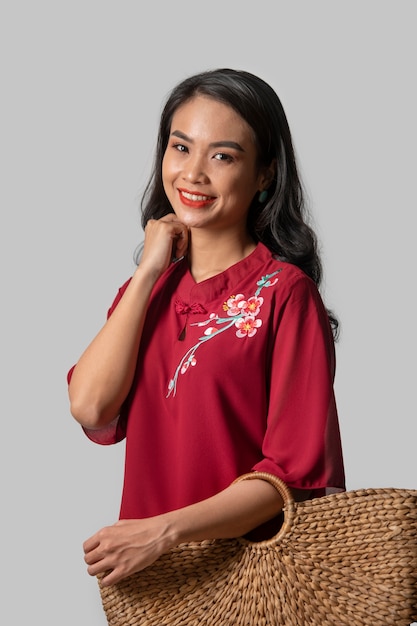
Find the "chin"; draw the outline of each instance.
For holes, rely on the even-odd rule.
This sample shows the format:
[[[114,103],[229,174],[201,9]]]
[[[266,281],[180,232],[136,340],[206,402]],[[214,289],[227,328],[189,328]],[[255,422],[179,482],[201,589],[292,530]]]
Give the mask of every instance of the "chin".
[[[193,209],[189,210],[180,210],[175,212],[179,220],[185,225],[190,228],[194,227],[196,228],[200,228],[210,224],[211,220],[201,209]]]

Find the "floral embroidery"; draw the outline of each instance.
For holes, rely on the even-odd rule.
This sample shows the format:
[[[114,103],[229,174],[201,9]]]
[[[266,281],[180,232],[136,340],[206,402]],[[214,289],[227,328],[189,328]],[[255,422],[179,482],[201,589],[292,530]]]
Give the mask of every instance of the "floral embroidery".
[[[234,325],[239,329],[236,333],[236,337],[242,338],[246,336],[251,337],[255,335],[258,328],[262,325],[262,321],[252,316],[248,316],[238,320]]]
[[[192,358],[188,360],[185,362],[184,363],[181,369],[181,374],[184,374],[187,370],[190,365],[193,366],[195,366],[197,362],[195,358],[193,356]]]
[[[262,325],[262,320],[257,317],[261,310],[264,300],[260,295],[262,289],[274,286],[278,282],[278,278],[274,278],[281,270],[274,272],[262,277],[257,283],[257,288],[255,294],[247,299],[241,293],[230,296],[223,305],[223,310],[228,317],[222,317],[215,313],[210,313],[206,320],[191,324],[191,326],[203,327],[207,326],[197,343],[188,350],[181,360],[172,379],[169,381],[167,397],[173,394],[175,397],[179,374],[185,374],[190,366],[194,367],[197,363],[195,355],[201,345],[233,327],[237,329],[235,333],[239,339],[254,337],[258,330]]]

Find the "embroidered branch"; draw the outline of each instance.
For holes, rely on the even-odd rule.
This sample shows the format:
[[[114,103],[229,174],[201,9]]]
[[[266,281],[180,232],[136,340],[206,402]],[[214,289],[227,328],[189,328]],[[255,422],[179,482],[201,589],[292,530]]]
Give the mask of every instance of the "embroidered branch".
[[[264,301],[260,294],[263,289],[275,286],[279,278],[274,278],[281,270],[275,272],[262,277],[257,283],[257,288],[254,295],[245,300],[244,294],[231,295],[223,305],[223,310],[227,317],[221,316],[212,312],[207,319],[189,325],[201,327],[207,326],[197,343],[186,352],[180,362],[173,377],[169,383],[167,397],[171,395],[175,396],[176,392],[179,374],[185,374],[190,367],[197,365],[196,352],[203,344],[233,327],[237,329],[235,333],[237,338],[241,339],[254,337],[262,325],[262,321],[258,316]]]

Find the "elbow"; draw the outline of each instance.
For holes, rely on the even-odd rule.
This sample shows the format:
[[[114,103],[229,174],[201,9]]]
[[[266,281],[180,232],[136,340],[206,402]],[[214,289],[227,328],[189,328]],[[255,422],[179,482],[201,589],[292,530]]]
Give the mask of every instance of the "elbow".
[[[74,419],[84,428],[91,430],[97,430],[105,427],[117,416],[118,411],[115,412],[107,410],[95,403],[91,402],[83,402],[78,399],[70,397],[70,412]]]

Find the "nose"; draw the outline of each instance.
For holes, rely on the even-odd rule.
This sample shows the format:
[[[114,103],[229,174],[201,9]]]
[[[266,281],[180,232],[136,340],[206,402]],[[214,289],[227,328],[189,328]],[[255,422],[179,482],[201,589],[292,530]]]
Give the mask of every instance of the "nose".
[[[190,154],[189,157],[184,165],[183,174],[183,178],[189,183],[197,184],[198,183],[206,183],[208,180],[208,176],[206,172],[205,163],[203,156],[198,154],[194,153],[195,154]]]

